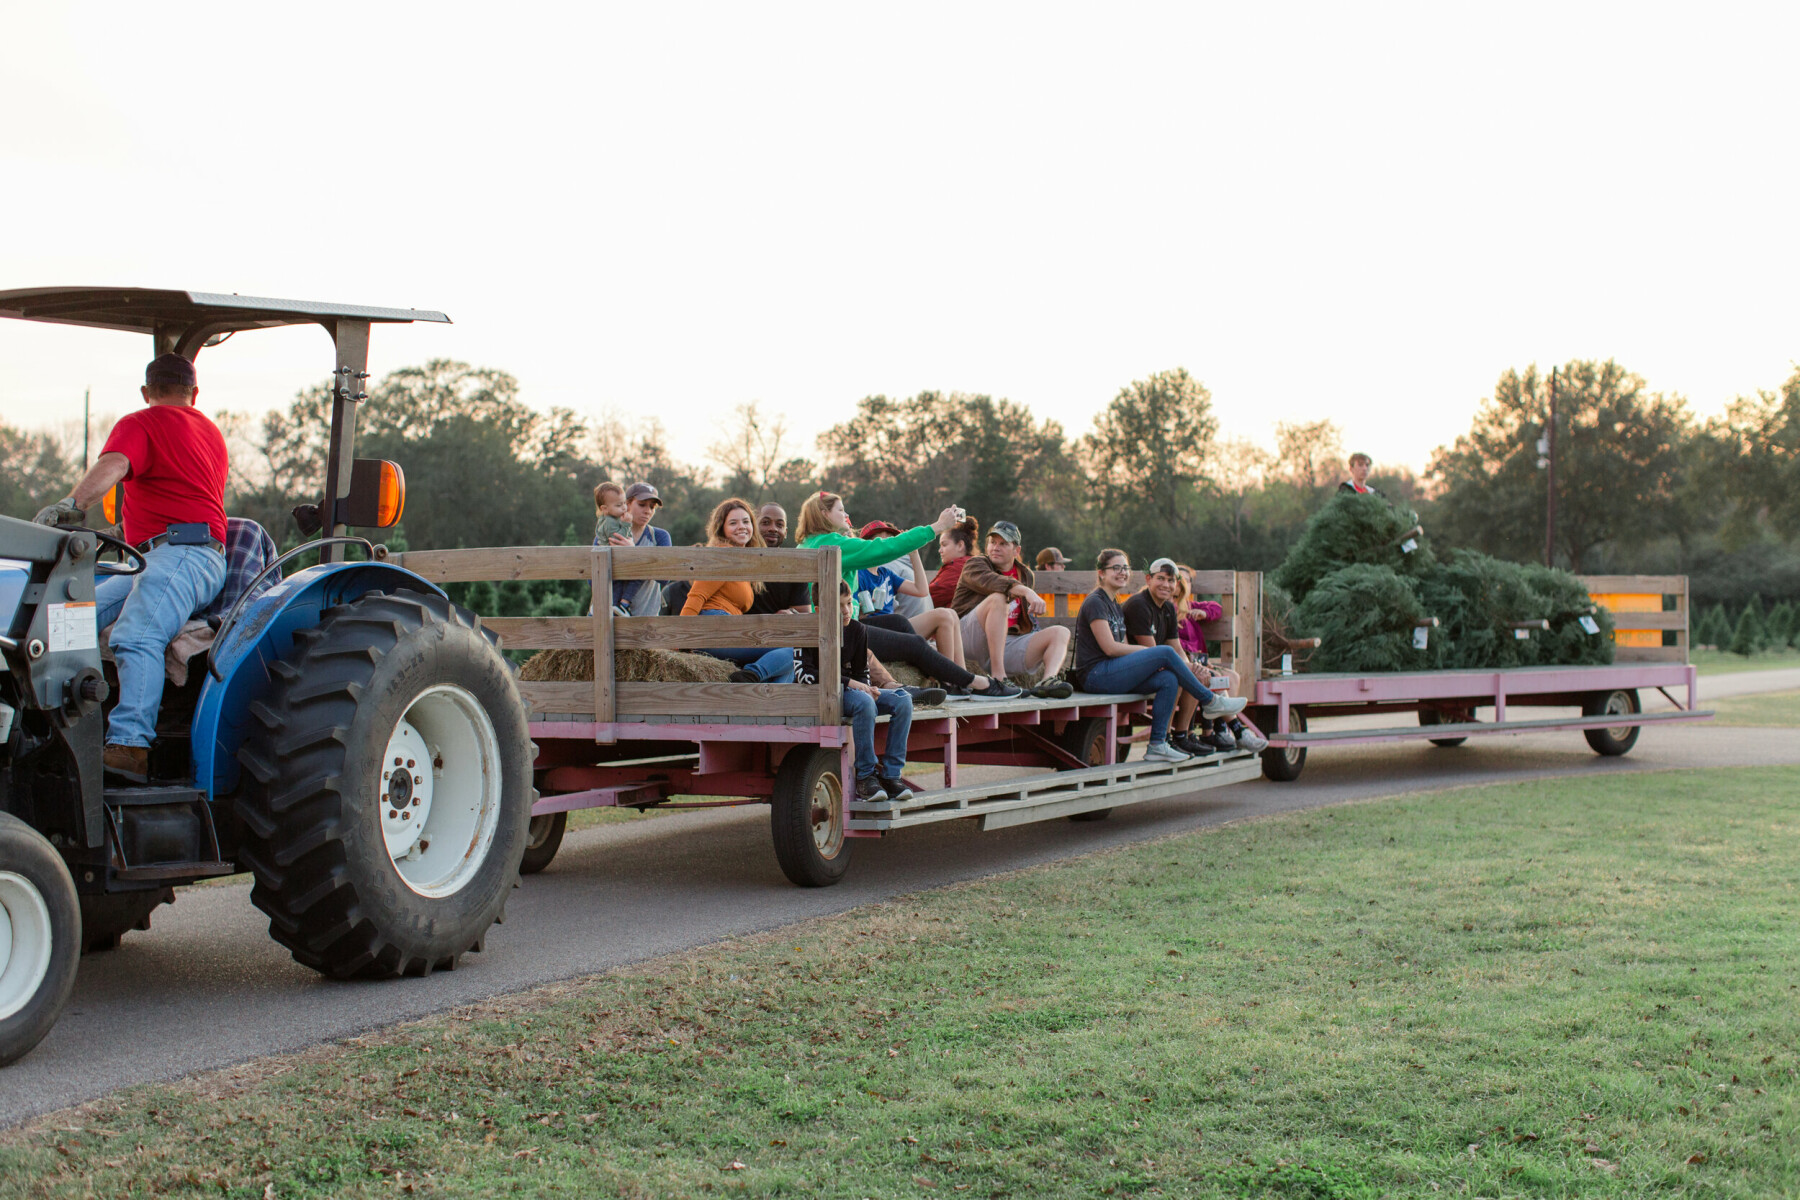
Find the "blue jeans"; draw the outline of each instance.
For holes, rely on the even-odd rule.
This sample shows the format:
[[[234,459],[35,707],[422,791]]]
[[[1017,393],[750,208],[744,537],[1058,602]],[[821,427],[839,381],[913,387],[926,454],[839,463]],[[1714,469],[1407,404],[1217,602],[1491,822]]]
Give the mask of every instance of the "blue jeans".
[[[1156,646],[1102,661],[1087,668],[1081,690],[1097,693],[1153,693],[1151,743],[1166,739],[1178,692],[1184,690],[1198,699],[1202,707],[1213,703],[1214,695],[1196,677],[1182,656],[1169,646]]]
[[[722,649],[706,649],[699,652],[735,663],[757,676],[759,682],[788,683],[793,681],[794,667],[792,650],[784,648],[765,651],[747,648],[726,648]],[[703,610],[701,616],[724,616],[733,615],[721,610]]]
[[[98,628],[112,627],[110,644],[119,675],[119,701],[108,719],[107,743],[148,748],[154,736],[165,673],[165,650],[185,623],[217,597],[226,576],[226,559],[209,546],[163,544],[147,552],[145,570],[137,576],[105,576],[96,581],[96,611]]]
[[[912,720],[912,696],[903,690],[882,690],[877,697],[851,688],[845,688],[842,701],[843,712],[852,725],[857,778],[864,779],[876,776],[895,779],[901,776],[906,760],[905,752]],[[885,750],[878,760],[874,750],[874,734],[877,718],[882,712],[890,716]]]

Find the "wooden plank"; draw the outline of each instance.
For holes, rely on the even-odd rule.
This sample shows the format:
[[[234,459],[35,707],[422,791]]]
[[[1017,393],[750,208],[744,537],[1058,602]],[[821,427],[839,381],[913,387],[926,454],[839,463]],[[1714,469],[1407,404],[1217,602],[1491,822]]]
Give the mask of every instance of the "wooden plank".
[[[614,620],[611,604],[613,549],[606,547],[590,548],[590,574],[592,597],[593,648],[594,652],[593,695],[595,723],[610,724],[614,719],[616,711],[615,701],[613,624]]]
[[[621,712],[654,717],[677,715],[703,716],[722,722],[731,715],[815,716],[820,710],[820,688],[811,685],[756,683],[625,683],[616,684],[617,703]]]
[[[1226,608],[1228,614],[1232,614],[1231,643],[1231,666],[1237,672],[1241,687],[1249,687],[1260,677],[1262,653],[1261,648],[1261,575],[1255,572],[1235,572],[1233,583],[1233,591]],[[1212,637],[1210,629],[1205,629],[1206,637]]]
[[[1678,646],[1643,647],[1615,646],[1615,662],[1625,663],[1636,662],[1687,662],[1687,651],[1685,646]]]
[[[1687,591],[1686,577],[1681,575],[1585,575],[1578,577],[1591,594],[1642,594],[1685,595]]]
[[[632,547],[612,550],[614,578],[624,580],[738,580],[770,582],[779,581],[812,581],[816,578],[818,550],[705,547],[660,548]]]
[[[1611,614],[1615,628],[1621,630],[1686,630],[1688,623],[1688,614],[1680,611],[1658,612],[1619,612]]]
[[[837,725],[842,723],[842,616],[840,602],[841,569],[839,548],[831,546],[825,548],[814,565],[816,635],[818,650],[818,686],[816,718],[821,725]]]
[[[488,580],[553,580],[586,578],[589,573],[590,546],[529,546],[515,547],[409,551],[391,556],[389,561],[435,582],[466,582]]]
[[[812,614],[739,616],[630,618],[617,621],[613,632],[617,648],[663,649],[667,650],[713,648],[774,648],[812,645],[820,632],[817,618]]]
[[[482,617],[482,624],[499,635],[505,649],[592,649],[594,622],[589,616],[574,617]]]
[[[554,713],[582,714],[591,717],[594,698],[593,684],[588,681],[522,681],[517,684],[518,692],[534,717]]]

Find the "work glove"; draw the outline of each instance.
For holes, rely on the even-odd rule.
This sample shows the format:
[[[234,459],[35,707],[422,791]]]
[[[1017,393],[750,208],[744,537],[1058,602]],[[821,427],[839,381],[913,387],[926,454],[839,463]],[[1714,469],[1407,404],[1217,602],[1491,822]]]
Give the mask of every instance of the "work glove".
[[[34,522],[50,526],[79,525],[84,524],[86,517],[86,510],[76,505],[72,494],[39,511],[34,518]]]

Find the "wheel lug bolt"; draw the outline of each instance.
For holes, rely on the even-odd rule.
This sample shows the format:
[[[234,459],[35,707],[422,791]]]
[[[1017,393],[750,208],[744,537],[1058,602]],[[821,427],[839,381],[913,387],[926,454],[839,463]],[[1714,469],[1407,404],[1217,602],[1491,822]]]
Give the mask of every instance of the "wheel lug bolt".
[[[399,766],[403,764],[403,759],[397,756],[394,760],[394,765]]]
[[[403,821],[410,820],[410,811],[405,811],[401,813],[401,818]]]
[[[418,806],[420,803],[420,798],[414,797],[412,801],[412,806]]]
[[[414,781],[415,785],[422,785],[423,781],[422,776],[415,776]]]
[[[414,759],[407,759],[405,764],[407,768],[412,768],[416,765]]]

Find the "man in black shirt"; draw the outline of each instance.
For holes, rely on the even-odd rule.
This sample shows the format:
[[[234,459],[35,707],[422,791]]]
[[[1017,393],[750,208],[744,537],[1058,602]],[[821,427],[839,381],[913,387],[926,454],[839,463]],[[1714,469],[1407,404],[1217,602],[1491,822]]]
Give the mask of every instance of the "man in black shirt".
[[[1151,564],[1144,588],[1126,600],[1122,607],[1127,637],[1136,644],[1147,647],[1168,646],[1185,658],[1179,635],[1179,617],[1172,602],[1178,583],[1178,567],[1170,558],[1160,558]],[[1208,733],[1194,734],[1192,725],[1199,701],[1184,691],[1179,698],[1169,737],[1170,744],[1190,754],[1204,755],[1237,748],[1234,740],[1228,745]]]
[[[778,581],[765,583],[762,591],[756,593],[748,610],[748,614],[807,613],[811,611],[811,585],[803,581]],[[758,527],[767,548],[778,548],[783,545],[787,529],[787,514],[781,505],[772,502],[762,506],[758,514]]]

